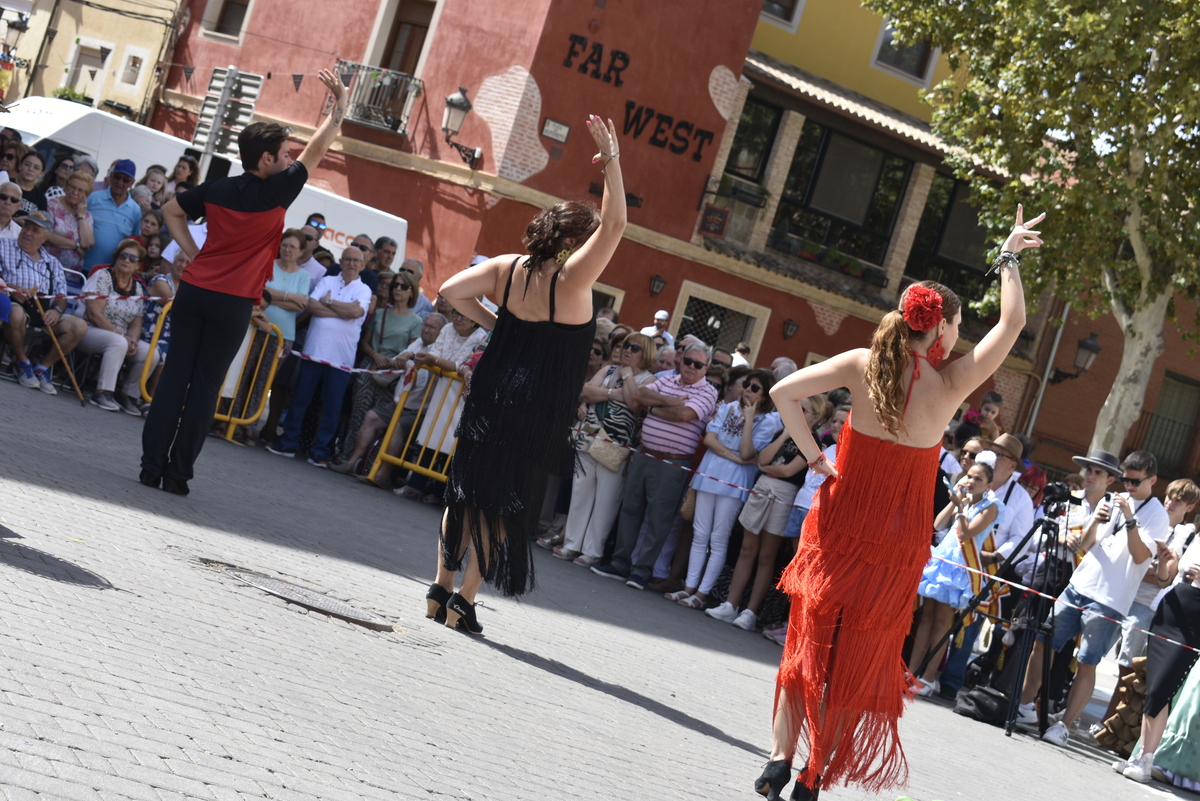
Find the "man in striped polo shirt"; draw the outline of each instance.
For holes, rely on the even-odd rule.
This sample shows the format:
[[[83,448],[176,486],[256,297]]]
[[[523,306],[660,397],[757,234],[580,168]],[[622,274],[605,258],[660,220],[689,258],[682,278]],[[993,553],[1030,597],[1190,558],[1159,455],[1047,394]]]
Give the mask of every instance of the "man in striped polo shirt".
[[[610,564],[590,568],[595,574],[626,582],[627,586],[642,590],[651,577],[653,566],[667,538],[690,476],[687,470],[719,400],[716,390],[705,378],[708,365],[707,347],[692,343],[685,348],[678,374],[665,376],[638,390],[637,401],[648,413],[642,427],[642,453],[631,456],[619,520],[617,540]],[[636,564],[631,559],[643,521],[648,512],[648,526]]]

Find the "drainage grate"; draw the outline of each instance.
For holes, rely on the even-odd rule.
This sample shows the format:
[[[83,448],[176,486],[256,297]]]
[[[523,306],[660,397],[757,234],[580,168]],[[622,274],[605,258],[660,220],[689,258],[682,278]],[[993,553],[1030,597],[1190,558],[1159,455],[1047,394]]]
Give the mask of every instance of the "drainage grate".
[[[285,600],[328,615],[377,630],[392,631],[393,625],[369,613],[326,595],[280,580],[247,570],[226,565],[220,565],[219,570],[229,576]]]

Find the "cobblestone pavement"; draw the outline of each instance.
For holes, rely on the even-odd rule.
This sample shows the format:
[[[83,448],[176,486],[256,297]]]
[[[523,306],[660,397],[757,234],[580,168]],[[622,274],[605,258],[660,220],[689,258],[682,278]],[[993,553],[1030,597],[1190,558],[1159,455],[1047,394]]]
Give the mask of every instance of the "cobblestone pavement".
[[[437,511],[303,463],[210,440],[187,499],[148,489],[136,483],[141,421],[0,381],[5,445],[0,474],[0,794],[9,799],[499,799],[746,799],[766,757],[777,645],[537,552],[539,589],[520,603],[484,593],[480,616],[488,637],[476,640],[423,619],[423,596],[434,566]],[[1119,778],[1100,752],[1078,745],[1060,749],[960,718],[942,704],[919,702],[902,722],[913,779],[906,792],[917,799],[1153,798],[1170,794]],[[239,565],[331,594],[396,624],[394,633],[373,631],[290,605],[214,570],[210,562]],[[899,792],[873,796],[842,788],[823,794],[830,799],[894,798]]]

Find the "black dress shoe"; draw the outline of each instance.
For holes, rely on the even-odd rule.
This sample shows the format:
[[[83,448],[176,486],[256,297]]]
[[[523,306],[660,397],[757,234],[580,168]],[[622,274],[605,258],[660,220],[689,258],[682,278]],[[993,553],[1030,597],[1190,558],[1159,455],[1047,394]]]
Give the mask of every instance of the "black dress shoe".
[[[427,602],[427,610],[426,617],[433,619],[438,623],[444,624],[446,619],[446,605],[452,596],[451,593],[439,584],[435,582],[431,584],[426,596]]]
[[[775,760],[767,763],[762,774],[755,782],[754,790],[758,793],[766,797],[767,801],[777,801],[781,798],[781,794],[791,777],[791,767],[789,762],[785,760]]]
[[[162,482],[162,489],[167,492],[183,496],[187,496],[190,491],[186,481],[179,481],[163,476],[161,480]]]
[[[139,482],[147,487],[158,488],[161,481],[161,476],[157,476],[144,469],[139,473]]]
[[[482,634],[483,628],[476,619],[475,604],[469,604],[459,593],[453,593],[446,603],[446,618],[445,625],[461,632],[473,634]]]

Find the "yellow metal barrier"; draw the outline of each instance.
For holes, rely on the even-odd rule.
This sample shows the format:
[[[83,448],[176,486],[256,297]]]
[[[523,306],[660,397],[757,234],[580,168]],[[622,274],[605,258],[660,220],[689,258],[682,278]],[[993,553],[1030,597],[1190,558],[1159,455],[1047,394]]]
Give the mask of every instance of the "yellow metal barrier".
[[[465,385],[460,375],[454,371],[446,371],[431,365],[419,365],[414,369],[428,371],[431,375],[425,386],[416,420],[409,431],[399,456],[392,456],[386,452],[406,405],[411,389],[407,389],[401,394],[367,478],[373,481],[384,460],[391,464],[443,482],[447,480],[449,463],[457,444],[453,429],[456,425],[454,410],[461,400]],[[439,393],[430,426],[438,424],[444,409],[448,414],[440,431],[429,431],[414,460],[407,459],[412,442],[419,434],[427,417],[428,406],[437,386],[441,384],[438,378],[446,379],[445,391]],[[434,469],[437,453],[447,455],[441,471]],[[432,453],[427,466],[423,463],[427,453]],[[444,448],[448,435],[450,439],[449,449]]]
[[[274,336],[276,343],[275,357],[265,359],[268,349],[265,342],[259,352],[242,401],[240,414],[234,415],[238,391],[232,399],[227,413],[218,412],[214,416],[215,421],[228,423],[224,438],[231,442],[238,426],[251,424],[257,421],[265,410],[270,389],[279,364],[278,354],[285,344],[280,329],[272,323],[270,335],[264,332],[252,323],[249,328],[253,334],[263,333],[268,338]],[[161,309],[150,343],[151,353],[156,348],[173,301],[168,301]],[[269,362],[265,387],[254,410],[248,408],[253,395],[253,390],[265,360]],[[151,361],[149,357],[144,363],[140,380],[140,388],[143,398],[150,403],[153,399],[147,388]],[[242,387],[247,374],[247,367],[250,361],[249,355],[241,364],[236,387]]]

